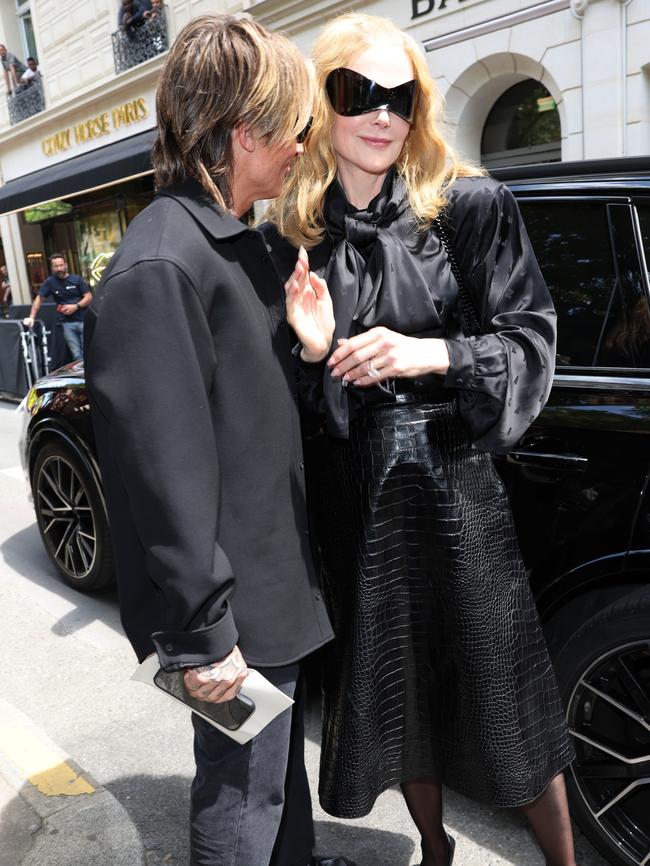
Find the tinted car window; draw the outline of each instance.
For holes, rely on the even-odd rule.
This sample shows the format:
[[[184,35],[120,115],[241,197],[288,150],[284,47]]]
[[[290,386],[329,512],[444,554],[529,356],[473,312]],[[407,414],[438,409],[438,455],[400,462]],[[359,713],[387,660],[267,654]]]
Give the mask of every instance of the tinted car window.
[[[608,209],[618,268],[619,282],[613,295],[609,313],[597,353],[596,365],[602,367],[647,367],[650,363],[650,310],[643,282],[640,262],[634,235],[632,213],[629,205],[610,205]]]
[[[650,268],[650,203],[645,204],[637,204],[637,209],[645,253],[647,267]]]
[[[591,366],[594,361],[615,282],[615,272],[605,204],[569,201],[543,202],[521,202],[520,207],[540,266],[554,301],[558,315],[558,366]]]

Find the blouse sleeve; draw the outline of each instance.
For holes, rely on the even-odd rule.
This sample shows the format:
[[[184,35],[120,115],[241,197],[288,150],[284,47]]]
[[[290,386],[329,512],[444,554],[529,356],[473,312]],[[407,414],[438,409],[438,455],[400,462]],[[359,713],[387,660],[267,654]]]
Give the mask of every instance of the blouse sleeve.
[[[549,395],[554,371],[556,335],[556,316],[552,301],[536,259],[514,196],[506,186],[489,178],[465,178],[456,182],[450,192],[450,219],[454,234],[454,250],[465,288],[475,304],[484,334],[447,340],[451,364],[443,385],[456,390],[459,409],[476,448],[501,454],[513,446],[541,411]]]

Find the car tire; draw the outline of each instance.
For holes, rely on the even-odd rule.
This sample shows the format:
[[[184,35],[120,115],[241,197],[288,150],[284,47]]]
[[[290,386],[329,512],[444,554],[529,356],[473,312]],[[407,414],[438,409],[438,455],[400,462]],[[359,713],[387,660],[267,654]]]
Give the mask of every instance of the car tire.
[[[646,588],[625,596],[594,615],[568,640],[557,657],[556,667],[568,723],[576,750],[576,758],[566,773],[568,794],[572,813],[583,832],[609,863],[619,866],[631,866],[645,863],[650,849],[650,589]]]
[[[82,457],[69,445],[62,441],[50,441],[39,450],[33,465],[31,481],[38,526],[47,554],[67,584],[82,592],[97,591],[114,583],[114,562],[108,523],[101,495],[95,477]]]

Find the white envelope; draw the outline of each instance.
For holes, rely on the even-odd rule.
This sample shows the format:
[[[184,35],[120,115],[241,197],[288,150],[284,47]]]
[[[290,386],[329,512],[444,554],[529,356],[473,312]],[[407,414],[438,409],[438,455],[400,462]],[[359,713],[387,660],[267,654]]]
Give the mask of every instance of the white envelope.
[[[159,694],[168,698],[183,706],[190,712],[195,712],[220,731],[240,744],[245,744],[282,712],[290,707],[295,702],[273,685],[256,670],[250,669],[240,693],[252,700],[255,705],[254,711],[238,729],[232,730],[224,727],[199,711],[190,706],[181,699],[157,687],[153,679],[161,668],[156,654],[151,654],[136,669],[130,679],[152,685]]]

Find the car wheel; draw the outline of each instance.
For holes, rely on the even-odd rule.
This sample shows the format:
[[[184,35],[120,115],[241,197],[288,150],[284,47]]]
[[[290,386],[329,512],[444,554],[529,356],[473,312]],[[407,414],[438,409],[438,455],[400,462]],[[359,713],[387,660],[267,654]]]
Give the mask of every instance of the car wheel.
[[[50,442],[39,451],[34,464],[31,481],[39,530],[48,555],[66,582],[74,588],[84,592],[101,589],[114,581],[114,565],[108,523],[94,476],[73,449],[62,442]]]
[[[577,756],[566,775],[571,811],[584,833],[610,863],[630,866],[650,863],[650,588],[623,597],[586,621],[567,642],[558,656],[556,665],[569,728]]]

